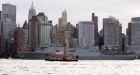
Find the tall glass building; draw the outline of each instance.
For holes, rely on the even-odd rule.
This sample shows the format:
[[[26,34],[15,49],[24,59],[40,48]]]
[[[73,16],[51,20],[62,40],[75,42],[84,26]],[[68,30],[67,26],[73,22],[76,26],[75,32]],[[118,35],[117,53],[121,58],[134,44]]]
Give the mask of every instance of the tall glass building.
[[[3,30],[1,30],[4,38],[7,39],[9,38],[9,34],[15,30],[16,28],[16,6],[8,3],[6,4],[2,4],[2,26],[1,24],[2,29]]]
[[[94,40],[95,42],[94,37],[94,33],[95,35],[94,28],[94,22],[92,21],[80,21],[79,24],[78,31],[79,29],[78,33],[79,32],[78,36],[79,34],[79,47],[82,48],[89,48],[93,46],[94,46]]]
[[[108,49],[115,50],[113,49],[121,50],[121,41],[122,27],[120,23],[119,24],[119,20],[113,17],[108,17],[110,18],[104,18],[103,21],[103,29],[104,43],[104,47]]]

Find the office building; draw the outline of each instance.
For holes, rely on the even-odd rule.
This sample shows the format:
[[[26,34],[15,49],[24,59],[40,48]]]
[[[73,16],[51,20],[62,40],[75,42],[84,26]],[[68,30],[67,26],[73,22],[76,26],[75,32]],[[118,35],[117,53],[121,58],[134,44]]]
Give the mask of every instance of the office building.
[[[127,32],[128,40],[128,48],[127,46],[128,51],[134,52],[133,51],[139,56],[140,56],[140,17],[134,17],[130,20],[132,21],[128,24],[128,31],[127,29],[128,34]]]
[[[40,40],[39,38],[40,44],[40,46],[50,46],[51,42],[50,34],[51,32],[50,33],[51,29],[51,23],[48,22],[48,17],[42,12],[41,12],[37,15],[39,22],[39,31],[40,29],[39,34]]]
[[[22,28],[23,34],[23,48],[26,52],[29,46],[28,45],[28,25],[27,21],[25,21]]]
[[[35,52],[36,48],[38,48],[40,43],[39,38],[40,40],[39,35],[39,30],[40,32],[39,27],[39,22],[37,18],[37,16],[33,16],[32,19],[29,20],[29,27],[28,31],[29,31],[28,35],[29,39],[28,38],[29,42],[29,50],[33,52],[34,50]]]
[[[95,30],[94,28],[95,32],[94,30],[95,34],[94,33],[95,44],[97,46],[99,46],[99,39],[98,26],[98,16],[95,16],[95,13],[92,13],[92,21],[95,22],[95,28],[94,26]]]
[[[61,16],[62,20],[62,25],[66,25],[67,23],[67,13],[66,8],[62,13],[62,18]]]
[[[95,25],[93,21],[80,21],[79,24],[78,28],[79,36],[79,47],[82,48],[87,48],[94,47],[95,46],[94,41],[95,43],[94,36],[95,32],[94,31],[94,25]]]
[[[2,30],[1,31],[4,38],[5,39],[9,39],[9,35],[16,29],[16,6],[8,3],[9,4],[2,4],[2,21],[1,28]]]
[[[122,47],[121,48],[122,44],[122,40],[121,36],[122,32],[121,25],[119,22],[120,21],[113,17],[107,17],[109,18],[104,18],[103,21],[103,31],[104,45],[104,49],[106,49],[112,52],[118,53],[119,52],[123,49],[121,49]]]

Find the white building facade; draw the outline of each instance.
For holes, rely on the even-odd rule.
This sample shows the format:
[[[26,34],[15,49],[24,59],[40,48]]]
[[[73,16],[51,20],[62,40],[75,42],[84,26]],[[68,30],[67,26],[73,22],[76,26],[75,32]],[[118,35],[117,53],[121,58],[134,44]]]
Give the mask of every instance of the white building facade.
[[[51,36],[50,32],[51,34],[50,30],[51,32],[51,25],[48,21],[48,17],[42,12],[37,15],[39,22],[39,26],[40,28],[39,29],[40,33],[39,31],[40,43],[40,47],[43,46],[50,46],[51,42],[50,34]]]
[[[47,24],[49,23],[45,24],[39,24],[41,25],[40,38],[40,46],[45,46],[43,45],[47,46],[45,45],[49,46],[51,43],[50,34],[51,24]]]
[[[89,48],[94,46],[94,22],[92,21],[81,21],[80,20],[78,29],[79,31],[78,30],[79,35],[78,33],[79,37],[79,47],[82,48]]]

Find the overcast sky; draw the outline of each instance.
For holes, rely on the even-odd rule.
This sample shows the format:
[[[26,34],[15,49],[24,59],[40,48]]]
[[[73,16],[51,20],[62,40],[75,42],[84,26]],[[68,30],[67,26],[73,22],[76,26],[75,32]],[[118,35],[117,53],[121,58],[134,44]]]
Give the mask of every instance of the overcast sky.
[[[28,16],[29,9],[31,5],[32,1],[34,2],[34,6],[36,10],[37,14],[39,12],[46,12],[44,13],[48,16],[49,20],[52,20],[54,25],[55,24],[58,22],[58,18],[61,16],[61,12],[65,9],[67,9],[68,17],[68,21],[75,25],[77,23],[80,21],[82,21],[87,20],[85,21],[91,20],[91,13],[94,12],[98,17],[99,15],[99,30],[101,29],[103,25],[102,24],[102,19],[107,17],[109,16],[113,16],[119,19],[120,23],[122,23],[123,29],[124,34],[127,27],[129,21],[130,23],[131,17],[140,16],[140,0],[4,0],[0,0],[0,8],[2,8],[2,4],[8,2],[17,6],[17,24],[20,24],[22,26],[24,21],[27,20]]]

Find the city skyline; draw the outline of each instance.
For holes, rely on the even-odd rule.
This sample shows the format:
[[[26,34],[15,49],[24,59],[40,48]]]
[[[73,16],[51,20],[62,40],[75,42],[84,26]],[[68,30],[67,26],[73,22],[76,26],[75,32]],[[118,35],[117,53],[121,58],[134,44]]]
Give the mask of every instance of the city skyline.
[[[34,5],[37,13],[42,12],[46,12],[44,13],[48,16],[49,20],[52,20],[54,25],[58,23],[58,19],[61,15],[61,12],[65,9],[67,10],[68,16],[68,22],[70,22],[74,25],[80,21],[84,21],[85,20],[90,21],[91,19],[91,14],[92,12],[96,13],[96,14],[99,18],[99,30],[101,30],[103,26],[103,18],[110,16],[117,17],[115,18],[119,19],[120,23],[122,23],[123,33],[125,33],[128,26],[127,26],[130,21],[131,21],[131,17],[140,16],[140,12],[139,7],[140,5],[138,4],[140,1],[138,0],[133,1],[133,2],[130,0],[125,0],[123,1],[119,0],[115,1],[109,0],[103,0],[102,2],[98,0],[89,0],[85,1],[79,0],[73,1],[75,0],[63,0],[59,1],[49,0],[41,0],[43,1],[37,0],[26,0],[28,1],[22,0],[1,0],[0,3],[0,8],[2,8],[2,4],[4,3],[8,3],[8,2],[17,6],[17,24],[20,24],[22,26],[25,20],[28,20],[28,11],[30,8],[32,2],[34,2]]]
[[[139,41],[139,37],[140,21],[140,17],[131,17],[132,22],[128,22],[127,35],[123,34],[122,31],[122,25],[118,18],[117,18],[113,16],[109,16],[108,18],[104,17],[103,20],[103,28],[99,33],[98,31],[98,27],[100,27],[98,21],[98,15],[93,12],[91,14],[90,19],[92,19],[88,21],[86,20],[83,21],[80,19],[76,26],[72,26],[75,24],[69,23],[72,21],[68,21],[67,11],[68,10],[64,9],[61,14],[61,17],[58,18],[58,24],[57,24],[53,26],[52,19],[48,19],[48,16],[42,11],[37,15],[35,7],[33,3],[32,1],[30,8],[28,12],[28,20],[25,21],[23,27],[19,27],[19,25],[16,20],[18,15],[16,10],[17,10],[16,4],[7,3],[3,4],[2,3],[1,19],[0,24],[1,30],[0,35],[1,35],[0,39],[4,41],[1,41],[0,46],[1,57],[4,57],[9,58],[7,57],[19,58],[25,53],[29,54],[33,52],[33,54],[37,52],[35,51],[39,51],[39,52],[43,51],[58,50],[58,48],[62,48],[61,49],[59,49],[64,51],[64,59],[70,56],[68,55],[67,57],[67,52],[72,52],[77,54],[78,55],[69,59],[71,59],[75,60],[76,59],[80,57],[78,56],[93,57],[94,53],[93,54],[89,54],[91,49],[92,52],[96,52],[99,57],[101,55],[99,54],[112,55],[124,55],[131,54],[136,54],[138,59],[138,57],[140,53],[139,48],[140,50]],[[54,53],[50,54],[48,51],[49,55],[45,53],[41,56],[38,52],[36,53],[40,56],[35,58],[40,58],[46,59],[46,56],[50,56]],[[87,52],[82,53],[82,50],[85,50]],[[127,57],[123,57],[130,60],[131,58]],[[135,55],[134,56],[132,55],[132,60],[134,57],[135,59]],[[16,24],[17,22],[18,26],[17,28]],[[83,55],[83,54],[87,54],[88,55]],[[29,57],[26,54],[27,58]],[[80,49],[80,54],[79,52]]]

